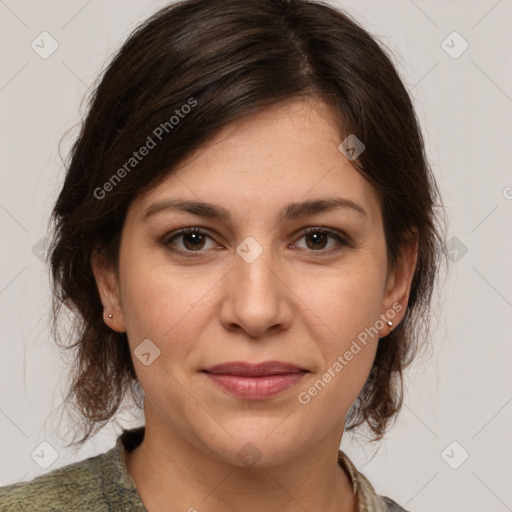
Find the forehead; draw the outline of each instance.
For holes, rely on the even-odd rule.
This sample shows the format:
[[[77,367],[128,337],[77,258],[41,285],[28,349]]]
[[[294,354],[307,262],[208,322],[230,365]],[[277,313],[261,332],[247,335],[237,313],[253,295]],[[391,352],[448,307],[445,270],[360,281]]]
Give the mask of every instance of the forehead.
[[[218,162],[231,161],[235,158],[250,164],[253,157],[271,156],[275,165],[275,158],[281,155],[290,159],[292,153],[299,155],[306,153],[317,159],[332,161],[333,157],[338,157],[337,151],[333,151],[341,141],[341,135],[332,111],[324,102],[315,98],[304,98],[284,101],[259,112],[246,115],[225,126],[198,150],[181,163],[178,169],[186,166],[207,151],[209,160],[214,158]],[[282,169],[274,167],[276,173]],[[264,161],[260,161],[258,165],[264,165]],[[283,171],[287,163],[283,162]]]
[[[296,202],[327,195],[341,197],[359,204],[374,218],[380,211],[378,194],[371,185],[339,150],[343,135],[329,107],[321,101],[309,98],[305,100],[283,102],[258,113],[245,116],[227,125],[199,149],[191,154],[169,173],[167,178],[138,201],[138,209],[147,209],[148,204],[171,198],[177,198],[214,203],[245,216],[259,214],[259,220],[263,219],[265,213],[274,215],[281,210],[284,203]]]

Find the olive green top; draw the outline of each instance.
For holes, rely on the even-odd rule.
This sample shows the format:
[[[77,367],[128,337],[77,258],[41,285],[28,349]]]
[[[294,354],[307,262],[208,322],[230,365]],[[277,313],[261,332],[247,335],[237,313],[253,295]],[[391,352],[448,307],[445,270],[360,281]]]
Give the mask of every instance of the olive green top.
[[[131,430],[125,430],[117,439],[115,447],[104,453],[57,469],[37,477],[30,481],[0,487],[0,512],[69,512],[124,512],[147,511],[128,472],[124,454],[131,451],[141,443],[144,436],[144,426]],[[355,467],[346,455],[340,449],[337,461],[347,474],[352,484],[359,506],[359,512],[408,512],[386,497],[378,496],[370,483]]]

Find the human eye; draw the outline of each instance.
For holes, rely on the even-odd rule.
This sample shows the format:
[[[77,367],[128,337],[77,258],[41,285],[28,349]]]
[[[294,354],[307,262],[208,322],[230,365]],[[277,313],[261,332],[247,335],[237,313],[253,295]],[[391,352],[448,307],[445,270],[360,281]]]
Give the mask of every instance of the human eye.
[[[204,254],[209,249],[215,249],[219,247],[210,236],[207,231],[197,227],[189,227],[168,234],[160,241],[166,248],[180,256],[191,257],[196,257]],[[295,243],[292,247],[303,249],[311,255],[316,256],[327,256],[352,245],[349,237],[331,229],[318,227],[310,227],[302,232],[300,239],[305,239],[306,243],[306,247],[302,247]],[[210,240],[210,246],[208,247],[208,240]]]
[[[197,255],[192,253],[204,253],[206,249],[219,247],[213,241],[206,231],[196,227],[188,227],[180,230],[176,232],[170,233],[163,238],[161,242],[165,247],[174,252],[181,253],[185,256],[195,256]],[[211,247],[205,247],[207,239],[210,239],[212,243]],[[174,242],[181,239],[180,243]]]
[[[351,243],[348,237],[328,228],[315,227],[311,227],[303,231],[300,238],[306,239],[306,251],[315,256],[327,256],[339,251],[345,247],[350,247]],[[333,240],[338,243],[331,244],[331,248],[325,249],[329,244],[329,239]]]

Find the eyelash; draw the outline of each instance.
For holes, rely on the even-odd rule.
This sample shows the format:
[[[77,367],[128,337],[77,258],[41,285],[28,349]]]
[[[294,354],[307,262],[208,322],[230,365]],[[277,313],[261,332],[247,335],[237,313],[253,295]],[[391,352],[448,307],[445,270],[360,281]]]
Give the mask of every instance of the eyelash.
[[[351,247],[352,245],[348,238],[328,228],[311,227],[305,229],[301,234],[299,239],[314,233],[319,233],[326,234],[338,241],[338,245],[336,247],[326,250],[306,250],[310,255],[322,257],[327,256],[339,251],[345,247]],[[161,243],[169,250],[185,257],[197,257],[204,253],[204,250],[192,251],[172,248],[170,244],[175,239],[185,235],[195,234],[204,235],[211,238],[207,232],[197,227],[189,227],[167,235],[163,239]]]

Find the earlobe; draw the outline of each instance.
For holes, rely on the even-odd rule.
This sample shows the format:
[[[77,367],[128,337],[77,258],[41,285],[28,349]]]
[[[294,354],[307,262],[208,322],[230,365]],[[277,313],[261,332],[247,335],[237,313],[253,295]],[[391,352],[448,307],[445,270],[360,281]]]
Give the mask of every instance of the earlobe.
[[[91,259],[91,265],[100,298],[104,309],[103,316],[106,325],[115,331],[120,333],[126,331],[119,289],[119,283],[114,269],[107,263],[105,258],[102,253],[94,250]]]

